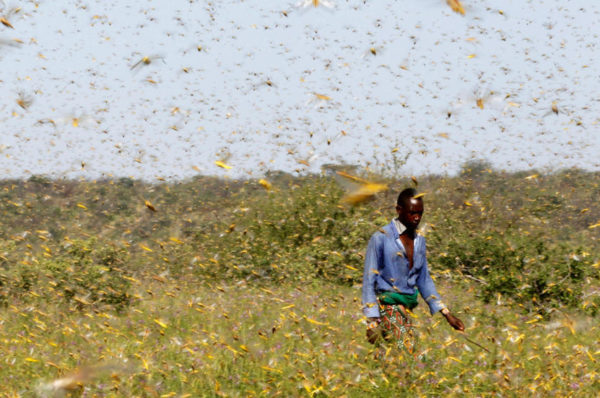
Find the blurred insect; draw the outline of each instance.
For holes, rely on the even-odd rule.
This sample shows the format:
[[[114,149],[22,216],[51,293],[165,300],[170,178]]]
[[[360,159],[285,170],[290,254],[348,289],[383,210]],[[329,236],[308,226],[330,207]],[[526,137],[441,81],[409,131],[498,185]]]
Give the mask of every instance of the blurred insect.
[[[21,9],[20,7],[14,7],[7,10],[9,11],[4,12],[4,15],[0,16],[0,23],[5,26],[11,29],[15,29],[14,27],[9,20],[12,16],[13,15],[18,13],[22,10]],[[6,6],[6,2],[5,4],[5,8],[9,8]]]
[[[221,168],[226,169],[231,169],[232,167],[221,161],[214,161],[215,165]]]
[[[451,103],[449,105],[444,111],[445,114],[448,119],[457,114],[461,112],[464,107],[465,103],[462,98],[459,98],[458,100]]]
[[[164,63],[164,57],[159,55],[154,55],[152,56],[144,56],[132,66],[131,66],[130,70],[134,70],[134,69],[145,65],[149,65],[154,61],[158,59],[162,59]]]
[[[451,9],[457,13],[460,13],[461,15],[465,15],[465,11],[463,6],[459,0],[446,0],[446,2],[451,8]]]
[[[550,111],[549,109],[544,115],[544,117],[545,117],[552,114],[552,113],[556,115],[557,116],[560,114],[568,114],[572,113],[568,111],[563,107],[559,108],[556,100],[551,103]]]
[[[16,102],[22,109],[26,110],[30,107],[33,102],[33,99],[29,96],[23,93],[24,92],[19,92],[17,97]]]
[[[0,23],[4,24],[3,25],[12,29],[14,29],[13,25],[4,17],[0,17]]]
[[[126,366],[112,363],[103,365],[86,367],[79,370],[71,374],[49,382],[43,382],[39,383],[36,389],[39,396],[44,397],[62,397],[66,395],[75,394],[83,390],[85,384],[90,383],[99,378],[110,376],[114,376],[131,371]]]
[[[328,8],[332,8],[336,5],[331,1],[327,0],[302,0],[295,6],[304,8],[312,6],[316,8],[320,5],[321,5]]]
[[[337,181],[342,185],[349,188],[349,192],[342,198],[342,202],[355,206],[371,199],[378,193],[388,190],[388,185],[377,183],[352,175],[340,170],[337,170],[335,176]]]
[[[448,108],[445,111],[447,118],[462,112],[466,105],[472,104],[482,110],[486,108],[498,111],[506,112],[511,103],[507,105],[505,101],[510,95],[503,96],[491,90],[486,89],[479,87],[470,92],[461,94],[456,101],[452,102]]]
[[[11,39],[0,38],[0,46],[18,47],[22,45],[23,43],[24,42],[20,39],[15,38]]]
[[[492,108],[497,110],[501,109],[505,107],[504,102],[505,98],[491,90],[486,90],[481,88],[474,91],[475,103],[477,107],[483,110],[486,106],[486,105]]]
[[[55,124],[70,125],[75,128],[80,127],[91,127],[89,126],[100,124],[100,122],[92,117],[88,115],[83,114],[77,115],[73,114],[68,116],[58,118],[53,120],[51,119],[45,119]],[[42,123],[39,120],[38,123]]]
[[[37,125],[50,124],[56,127],[56,123],[53,119],[47,118],[43,118],[45,119],[40,119],[34,124]]]
[[[310,160],[304,159],[297,159],[296,161],[300,164],[301,164],[305,166],[310,167]]]
[[[145,200],[145,205],[147,208],[153,212],[156,212],[157,210],[151,202],[147,200]]]
[[[325,107],[325,105],[333,99],[329,96],[324,94],[316,93],[310,93],[310,97],[306,104],[308,105],[313,104],[315,104],[315,108],[321,108]]]
[[[328,139],[327,140],[327,145],[330,145],[334,143],[342,137],[343,137],[347,135],[347,132],[343,130],[342,130],[332,138]]]
[[[372,46],[364,52],[361,58],[364,58],[370,56],[375,56],[380,55],[383,53],[384,49],[382,46],[376,46],[378,47]]]
[[[268,181],[264,179],[259,179],[258,182],[260,185],[268,191],[270,191],[272,188],[272,184]]]
[[[263,77],[263,79],[256,83],[252,85],[252,90],[255,90],[261,87],[267,86],[273,88],[278,86],[269,78],[264,79]]]

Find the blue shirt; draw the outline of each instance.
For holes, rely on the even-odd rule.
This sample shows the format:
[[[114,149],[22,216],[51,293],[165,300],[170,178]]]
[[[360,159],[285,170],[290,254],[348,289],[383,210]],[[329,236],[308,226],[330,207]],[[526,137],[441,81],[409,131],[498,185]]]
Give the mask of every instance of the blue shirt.
[[[418,234],[414,241],[413,266],[410,270],[405,248],[399,238],[399,232],[396,225],[404,226],[394,220],[379,231],[372,235],[368,245],[365,260],[362,293],[363,314],[368,317],[380,317],[378,303],[376,297],[381,291],[395,291],[400,293],[415,294],[415,286],[429,306],[432,315],[446,307],[442,302],[429,273],[426,257],[426,249],[425,238]]]

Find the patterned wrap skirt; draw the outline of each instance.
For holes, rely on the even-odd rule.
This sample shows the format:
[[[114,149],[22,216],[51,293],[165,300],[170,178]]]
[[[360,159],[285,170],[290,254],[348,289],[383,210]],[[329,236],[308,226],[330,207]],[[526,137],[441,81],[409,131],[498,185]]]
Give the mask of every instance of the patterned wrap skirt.
[[[394,345],[411,356],[416,358],[417,339],[413,324],[408,316],[403,310],[401,305],[388,305],[379,303],[381,321],[379,324],[382,336],[386,342]]]

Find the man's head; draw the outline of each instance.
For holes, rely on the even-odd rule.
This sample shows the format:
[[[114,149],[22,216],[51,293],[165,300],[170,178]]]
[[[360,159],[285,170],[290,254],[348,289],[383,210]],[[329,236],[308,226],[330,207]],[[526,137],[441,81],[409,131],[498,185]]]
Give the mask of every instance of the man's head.
[[[422,217],[424,209],[422,197],[414,198],[418,195],[416,190],[412,188],[406,188],[398,196],[396,209],[398,214],[398,218],[409,231],[414,231],[418,226]]]

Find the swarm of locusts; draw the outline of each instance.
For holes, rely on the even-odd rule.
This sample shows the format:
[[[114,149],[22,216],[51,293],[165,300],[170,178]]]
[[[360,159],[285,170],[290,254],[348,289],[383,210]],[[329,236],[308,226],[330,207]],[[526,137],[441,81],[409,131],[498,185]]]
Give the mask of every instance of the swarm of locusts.
[[[453,178],[426,176],[391,179],[355,170],[297,178],[284,174],[256,180],[224,180],[206,176],[179,183],[147,183],[129,179],[80,182],[37,178],[1,182],[3,196],[0,244],[0,328],[3,392],[6,396],[62,396],[69,394],[132,396],[266,396],[443,395],[593,395],[599,386],[598,314],[598,237],[600,214],[587,193],[598,189],[600,174],[575,171],[546,175],[536,172],[505,175],[475,163]],[[418,184],[429,208],[421,232],[427,234],[431,273],[445,299],[465,322],[466,334],[457,333],[419,306],[411,314],[418,327],[421,359],[410,358],[391,348],[381,350],[367,343],[359,293],[364,252],[369,234],[386,223],[396,188]],[[535,296],[531,286],[538,276],[533,273],[546,262],[559,270],[545,275],[545,287]],[[368,201],[347,199],[370,183],[391,189],[370,189]],[[572,236],[560,241],[547,225],[570,229]],[[535,238],[537,255],[518,248]],[[521,266],[492,272],[514,260]],[[495,253],[472,242],[483,242],[499,252]],[[501,280],[518,282],[513,291]],[[563,263],[571,269],[560,272]]]
[[[5,171],[28,177],[0,181],[0,397],[121,396],[125,397],[302,396],[595,396],[600,389],[599,363],[600,263],[600,173],[580,170],[502,172],[483,161],[468,161],[455,176],[404,174],[411,153],[422,162],[454,145],[464,152],[471,138],[457,138],[464,115],[484,115],[482,128],[494,125],[500,138],[488,148],[493,155],[506,142],[523,142],[523,136],[509,136],[511,124],[530,120],[552,149],[568,145],[567,160],[594,148],[587,127],[597,125],[593,105],[568,107],[575,94],[560,83],[592,72],[581,56],[571,76],[566,67],[587,29],[568,36],[564,26],[544,25],[561,66],[533,47],[498,47],[504,58],[492,53],[487,30],[508,44],[541,42],[525,36],[529,29],[510,37],[510,26],[534,26],[529,20],[503,25],[508,16],[489,1],[438,0],[422,3],[442,26],[425,26],[399,2],[383,2],[386,11],[369,21],[363,16],[377,1],[301,0],[284,5],[256,2],[258,13],[233,12],[230,2],[185,2],[186,9],[137,6],[144,23],[121,24],[116,17],[123,5],[104,10],[100,2],[57,8],[58,19],[44,14],[53,2],[0,2],[0,60],[6,68],[21,65],[0,81],[12,85],[0,106],[9,138],[0,147]],[[370,235],[391,221],[398,191],[417,186],[427,208],[419,233],[427,236],[429,269],[438,289],[467,329],[457,334],[422,304],[408,314],[418,333],[418,355],[409,356],[391,346],[369,344],[360,299],[366,245]],[[555,83],[541,91],[527,92],[527,88],[546,86],[526,72],[515,75],[508,63],[491,74],[482,67],[519,56],[534,64],[536,74]],[[185,166],[198,174],[185,180],[171,179],[163,168],[171,159],[201,159]],[[74,179],[31,175],[30,168],[54,163],[70,176],[102,175],[104,179]],[[475,87],[449,104],[441,80],[462,84],[472,77]],[[29,33],[40,31],[32,21],[54,21],[64,43]],[[433,125],[456,129],[389,141],[400,129],[429,131]],[[428,46],[442,47],[445,41],[460,64],[428,56]],[[152,181],[114,176],[101,167],[116,166],[120,176],[128,174],[132,164],[136,171],[150,171]],[[58,62],[63,46],[79,65],[66,75]],[[362,165],[325,163],[349,153],[350,147]],[[296,25],[309,46],[282,36]],[[564,7],[546,7],[557,21],[569,21]],[[346,36],[336,36],[332,17],[341,17]],[[282,156],[289,167],[287,172],[267,168]],[[244,157],[257,159],[258,168],[240,171]],[[491,87],[493,76],[502,76],[510,87]],[[347,24],[348,15],[359,15],[364,26]],[[66,45],[70,35],[84,38],[74,47]],[[450,26],[456,35],[438,34],[441,27]],[[518,153],[528,165],[535,153]],[[380,115],[362,120],[365,108]],[[61,100],[83,106],[69,111]],[[207,141],[219,135],[220,150]],[[94,46],[107,43],[111,56]],[[113,78],[112,71],[121,69],[128,75]],[[117,99],[135,101],[119,108]],[[305,100],[288,90],[295,85]]]

